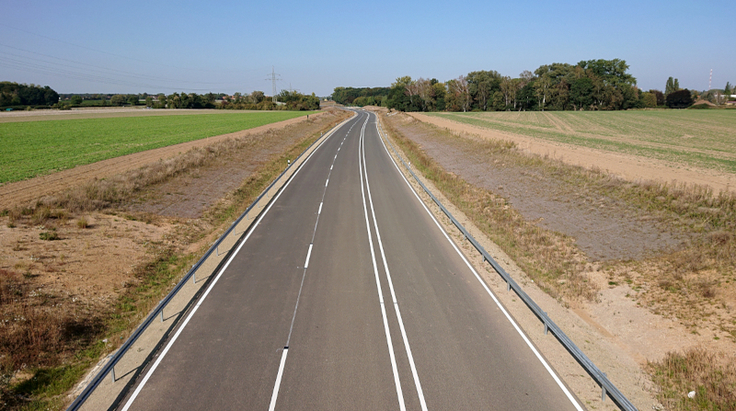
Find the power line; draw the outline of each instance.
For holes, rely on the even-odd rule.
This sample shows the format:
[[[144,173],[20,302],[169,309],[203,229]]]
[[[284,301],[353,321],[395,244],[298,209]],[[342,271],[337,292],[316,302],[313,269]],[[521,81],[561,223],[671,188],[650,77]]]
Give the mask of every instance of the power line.
[[[276,81],[282,79],[276,77],[281,75],[275,73],[275,70],[273,65],[272,67],[272,71],[269,78],[265,79],[267,80],[271,80],[272,82],[272,102],[276,103],[277,102],[276,93]]]

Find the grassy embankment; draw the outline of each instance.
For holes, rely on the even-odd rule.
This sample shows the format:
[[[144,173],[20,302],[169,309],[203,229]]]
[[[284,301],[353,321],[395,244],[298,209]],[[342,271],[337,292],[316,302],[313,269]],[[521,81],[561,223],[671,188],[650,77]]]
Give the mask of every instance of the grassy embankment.
[[[135,268],[136,281],[128,285],[109,309],[96,312],[72,309],[54,309],[64,303],[52,294],[40,301],[35,294],[31,278],[0,270],[0,314],[4,323],[0,332],[1,373],[0,386],[0,403],[3,409],[22,410],[61,409],[66,401],[64,396],[102,355],[117,348],[170,288],[206,250],[202,249],[194,253],[162,242],[149,245],[149,261]],[[110,213],[130,219],[152,217],[130,215],[118,206],[134,199],[139,192],[184,172],[215,164],[222,156],[235,155],[251,148],[252,143],[249,139],[221,141],[205,148],[191,150],[178,157],[108,179],[94,181],[30,208],[6,210],[1,214],[9,218],[9,224],[52,226],[73,219],[84,222],[83,214],[95,211]],[[207,211],[204,217],[210,224],[185,224],[178,228],[177,236],[185,239],[191,244],[220,230],[239,215],[282,170],[287,159],[293,159],[324,132],[343,119],[337,117],[318,131],[302,136],[295,145],[270,159],[247,179],[240,187]],[[12,379],[20,369],[31,376],[20,380]],[[282,130],[268,135],[273,139],[282,138],[282,133],[294,130]]]
[[[279,111],[258,113],[251,112],[183,115],[171,115],[54,120],[26,122],[0,122],[0,177],[0,184],[17,181],[99,161],[148,150],[253,128],[260,126],[306,115],[312,112]]]
[[[706,187],[647,183],[637,184],[621,180],[598,170],[588,170],[538,156],[529,156],[518,151],[513,143],[501,141],[482,141],[468,137],[463,143],[468,145],[470,151],[486,156],[489,162],[525,168],[533,173],[552,176],[577,196],[598,198],[606,197],[625,202],[669,224],[670,228],[687,233],[692,238],[687,247],[650,257],[643,261],[614,261],[603,264],[602,269],[609,277],[611,285],[626,282],[635,290],[648,289],[648,296],[637,297],[656,311],[672,313],[691,322],[693,332],[697,332],[698,320],[727,305],[717,290],[732,289],[736,283],[736,196],[725,193],[716,194]],[[459,176],[446,171],[401,131],[401,126],[386,118],[384,122],[391,135],[406,154],[410,162],[486,234],[496,243],[536,282],[549,293],[564,302],[576,299],[595,299],[596,289],[587,280],[585,271],[590,268],[588,258],[577,249],[572,238],[541,228],[533,222],[527,221],[498,194],[469,184]],[[717,355],[694,350],[682,353],[670,353],[665,360],[650,364],[649,369],[660,388],[659,399],[674,409],[696,410],[733,409],[736,404],[736,368]],[[458,118],[486,127],[508,131],[523,130],[526,135],[557,136],[586,146],[583,136],[568,137],[565,133],[550,128],[548,113],[503,113],[462,115],[453,113],[440,115]],[[647,117],[635,112],[627,125],[620,113],[603,113],[598,119],[628,130],[635,128]],[[729,313],[712,321],[714,326],[736,339],[736,319]],[[425,133],[436,133],[450,140],[459,137],[437,127],[422,125]],[[569,116],[568,121],[590,122],[588,113],[551,113]],[[721,137],[717,138],[727,155],[736,153],[736,147],[729,148],[734,142]],[[687,399],[685,387],[698,391],[697,401]],[[688,112],[679,112],[685,120],[693,121]],[[723,162],[707,160],[701,163],[716,165]],[[657,153],[643,147],[640,152]],[[677,123],[677,117],[665,121]],[[641,272],[636,276],[629,275],[635,271]]]

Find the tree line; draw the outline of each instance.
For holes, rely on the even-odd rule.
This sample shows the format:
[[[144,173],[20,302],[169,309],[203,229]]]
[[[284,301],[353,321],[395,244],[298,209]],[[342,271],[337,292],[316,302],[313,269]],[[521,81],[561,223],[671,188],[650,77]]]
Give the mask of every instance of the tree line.
[[[248,95],[244,95],[238,92],[231,96],[224,93],[210,93],[204,94],[177,92],[167,95],[163,93],[150,95],[146,93],[138,94],[68,94],[62,95],[63,101],[59,103],[59,108],[68,108],[82,106],[108,106],[143,105],[147,107],[163,109],[230,109],[261,110],[318,110],[320,102],[313,92],[311,97],[294,91],[283,90],[278,96],[275,103],[261,91],[255,91]]]
[[[662,106],[667,103],[666,94],[657,90],[641,91],[636,85],[636,80],[628,71],[629,67],[624,60],[617,59],[609,60],[600,59],[583,61],[574,65],[563,63],[555,63],[541,66],[532,72],[525,71],[515,78],[504,76],[496,71],[474,71],[445,82],[434,79],[419,78],[415,80],[408,76],[400,77],[388,88],[372,88],[360,89],[337,87],[333,93],[333,101],[344,104],[363,105],[374,104],[402,111],[464,111],[549,110],[619,110]],[[679,91],[679,85],[672,84],[672,92]],[[677,100],[677,106],[684,104],[681,100]]]
[[[4,81],[0,83],[0,107],[13,107],[36,106],[51,106],[59,102],[59,94],[48,86],[43,87],[33,84],[27,85]]]

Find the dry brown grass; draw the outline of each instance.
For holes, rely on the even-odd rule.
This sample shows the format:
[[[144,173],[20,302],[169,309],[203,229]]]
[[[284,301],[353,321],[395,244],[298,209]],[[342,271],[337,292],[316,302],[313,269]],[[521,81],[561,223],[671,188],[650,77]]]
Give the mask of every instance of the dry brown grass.
[[[586,260],[574,244],[574,239],[540,227],[536,224],[526,220],[501,197],[488,190],[482,189],[472,185],[458,176],[446,171],[431,158],[414,142],[407,138],[387,120],[384,125],[412,163],[428,178],[493,241],[502,247],[507,254],[542,288],[554,297],[564,302],[579,299],[590,300],[595,298],[597,288],[585,277]],[[507,156],[515,149],[512,143],[501,141],[485,141],[480,144],[479,151],[487,155]]]
[[[5,270],[0,270],[0,402],[6,405],[16,403],[16,398],[9,390],[12,378],[16,373],[55,365],[65,358],[72,356],[76,350],[89,343],[90,339],[102,330],[100,318],[92,312],[83,312],[80,308],[53,295],[47,294],[41,289],[36,289],[30,279],[25,276]]]
[[[733,360],[701,348],[696,348],[682,354],[678,353],[668,353],[662,361],[648,363],[648,367],[655,381],[659,385],[658,398],[663,405],[669,410],[677,411],[702,410],[736,410],[736,365]],[[694,398],[687,397],[690,392],[694,392]]]

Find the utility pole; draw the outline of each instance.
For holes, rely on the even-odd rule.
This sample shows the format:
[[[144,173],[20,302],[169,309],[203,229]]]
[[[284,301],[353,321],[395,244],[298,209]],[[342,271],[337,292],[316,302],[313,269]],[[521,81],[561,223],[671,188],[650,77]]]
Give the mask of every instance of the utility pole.
[[[275,73],[274,65],[273,67],[272,65],[272,72],[269,78],[265,79],[267,80],[271,80],[272,82],[272,100],[275,104],[277,100],[276,95],[276,81],[282,79],[276,77],[281,75]]]

